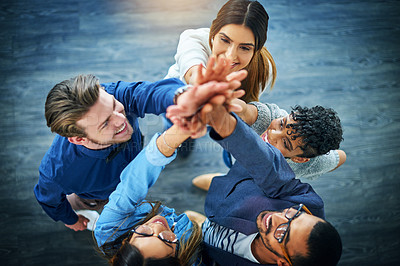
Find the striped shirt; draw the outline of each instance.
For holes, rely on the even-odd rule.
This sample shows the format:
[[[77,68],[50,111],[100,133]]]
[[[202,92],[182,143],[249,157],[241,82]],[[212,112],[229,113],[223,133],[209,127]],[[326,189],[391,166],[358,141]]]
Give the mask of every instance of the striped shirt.
[[[255,238],[259,233],[255,233],[250,235],[246,235],[236,231],[217,224],[206,219],[202,226],[203,237],[203,241],[210,245],[249,260],[255,263],[259,263],[252,253],[251,250],[251,244]]]

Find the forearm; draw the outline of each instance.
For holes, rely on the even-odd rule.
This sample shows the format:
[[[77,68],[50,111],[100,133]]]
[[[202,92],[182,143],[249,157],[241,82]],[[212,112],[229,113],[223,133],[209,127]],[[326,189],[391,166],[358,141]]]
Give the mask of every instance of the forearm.
[[[251,104],[246,104],[246,102],[242,101],[244,100],[236,99],[231,102],[234,104],[236,104],[242,107],[242,111],[240,112],[236,112],[236,113],[246,124],[250,125],[250,126],[254,124],[257,119],[258,114],[258,110],[257,107]]]
[[[113,90],[113,86],[115,86],[115,98],[124,105],[126,113],[133,113],[140,117],[144,117],[144,115],[150,113],[158,115],[165,112],[167,107],[173,104],[174,92],[180,87],[185,86],[183,82],[177,79],[172,78],[158,81],[153,83],[149,82],[138,82],[134,83],[120,82],[108,86],[111,94]]]
[[[276,197],[280,192],[280,188],[295,177],[294,173],[292,171],[282,155],[276,148],[265,142],[249,127],[242,121],[238,118],[237,124],[231,135],[222,139],[213,132],[210,132],[210,136],[222,146],[226,150],[231,153],[240,165],[247,169],[248,172],[255,182],[264,192],[267,196]]]
[[[35,196],[38,202],[49,217],[50,217],[55,221],[62,221],[63,223],[71,225],[76,223],[78,221],[78,217],[67,200],[64,195],[59,198],[58,195],[63,194],[57,188],[56,186],[46,186],[46,183],[43,178],[39,179],[39,183],[35,186],[34,191]]]
[[[190,137],[190,134],[185,133],[181,130],[175,125],[171,127],[158,137],[156,142],[157,146],[157,147],[162,154],[167,157],[172,156],[175,151],[186,139]]]
[[[210,113],[208,119],[208,123],[220,137],[225,138],[231,135],[235,128],[237,124],[237,121],[235,117],[231,114],[227,112],[224,106],[217,106],[219,107],[214,106],[214,108],[217,108]]]
[[[198,68],[203,68],[202,64],[193,66],[185,73],[184,78],[187,84],[194,85],[196,84]]]

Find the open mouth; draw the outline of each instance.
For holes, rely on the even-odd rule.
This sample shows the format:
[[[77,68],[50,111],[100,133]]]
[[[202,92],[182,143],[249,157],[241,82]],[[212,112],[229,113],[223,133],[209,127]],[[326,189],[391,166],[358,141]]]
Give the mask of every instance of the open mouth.
[[[152,223],[159,224],[166,228],[166,229],[170,229],[169,228],[167,221],[164,219],[166,218],[160,217],[155,219],[152,222]]]
[[[267,132],[264,132],[261,136],[262,140],[267,143],[270,143],[268,139],[268,135]]]
[[[126,121],[121,127],[119,130],[117,130],[115,134],[117,135],[118,134],[122,132],[126,127]]]
[[[231,68],[233,68],[239,65],[239,63],[232,63],[231,66]]]

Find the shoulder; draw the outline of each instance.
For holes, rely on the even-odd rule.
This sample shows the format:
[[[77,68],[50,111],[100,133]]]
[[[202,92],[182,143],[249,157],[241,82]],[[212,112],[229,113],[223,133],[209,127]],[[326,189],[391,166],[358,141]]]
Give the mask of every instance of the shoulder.
[[[74,161],[77,157],[76,145],[70,143],[67,138],[57,135],[56,135],[51,146],[43,158],[39,167],[39,171],[49,177],[55,176],[57,174],[65,171],[62,169],[68,169],[72,165]]]
[[[289,159],[287,161],[289,165],[295,173],[297,177],[301,179],[304,178],[311,180],[317,179],[322,175],[332,170],[338,165],[339,161],[339,156],[337,151],[333,150],[328,153],[329,154],[322,155],[312,158],[308,162],[302,163],[296,163]]]
[[[276,104],[264,103],[253,101],[255,102],[250,102],[249,104],[256,106],[257,110],[257,118],[255,122],[252,126],[252,127],[259,135],[263,133],[273,120],[282,117],[287,116],[288,113],[284,110],[279,108]]]

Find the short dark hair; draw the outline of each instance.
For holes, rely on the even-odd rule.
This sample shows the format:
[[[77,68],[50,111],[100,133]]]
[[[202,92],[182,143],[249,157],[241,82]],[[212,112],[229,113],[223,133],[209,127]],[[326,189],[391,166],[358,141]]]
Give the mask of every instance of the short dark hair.
[[[333,109],[320,106],[316,106],[311,108],[303,107],[296,105],[292,110],[290,115],[296,123],[286,125],[287,128],[292,128],[291,139],[294,140],[299,137],[303,138],[301,148],[304,153],[298,157],[303,157],[310,158],[328,153],[329,151],[338,149],[343,138],[342,135],[343,133],[340,120],[337,114]]]
[[[292,259],[293,265],[300,266],[317,266],[321,265],[328,266],[333,266],[337,265],[340,259],[342,251],[342,244],[340,236],[336,229],[327,221],[318,221],[314,226],[311,232],[307,242],[308,252],[306,256],[295,255]]]

